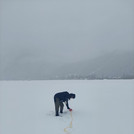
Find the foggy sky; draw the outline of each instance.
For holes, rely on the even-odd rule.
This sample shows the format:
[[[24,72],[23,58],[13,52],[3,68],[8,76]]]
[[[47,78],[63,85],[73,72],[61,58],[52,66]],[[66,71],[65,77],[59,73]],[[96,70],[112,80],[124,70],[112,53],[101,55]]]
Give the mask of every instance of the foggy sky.
[[[121,50],[125,51],[134,49],[134,4],[133,0],[89,0],[91,1],[85,0],[32,0],[1,0],[0,19],[0,45],[1,63],[8,67],[12,61],[25,60],[43,60],[47,62],[71,62],[78,61],[95,57],[105,53],[111,52],[115,50]]]

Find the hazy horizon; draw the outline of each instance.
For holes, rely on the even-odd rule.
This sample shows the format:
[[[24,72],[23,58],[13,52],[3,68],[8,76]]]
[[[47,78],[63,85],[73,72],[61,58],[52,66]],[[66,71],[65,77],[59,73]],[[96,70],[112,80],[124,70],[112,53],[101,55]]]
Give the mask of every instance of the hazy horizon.
[[[58,0],[56,1],[52,0],[48,1],[38,0],[31,1],[17,0],[9,1],[11,0],[1,0],[0,19],[1,17],[0,28],[1,29],[0,36],[0,58],[1,70],[5,72],[10,72],[15,69],[15,65],[19,68],[20,65],[26,69],[27,64],[30,60],[33,63],[29,66],[35,66],[37,62],[51,63],[60,64],[68,63],[77,62],[94,58],[116,51],[126,52],[131,50],[134,51],[134,12],[134,4],[133,0],[123,1],[125,0],[110,0],[108,1],[104,0],[100,1],[98,0],[94,1],[68,0],[70,1]]]

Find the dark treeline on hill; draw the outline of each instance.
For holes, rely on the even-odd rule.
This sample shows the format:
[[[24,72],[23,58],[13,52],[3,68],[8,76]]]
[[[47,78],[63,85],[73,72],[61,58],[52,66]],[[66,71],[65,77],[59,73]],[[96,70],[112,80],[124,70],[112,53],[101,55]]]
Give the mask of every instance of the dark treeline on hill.
[[[51,77],[48,79],[53,80],[94,80],[101,79],[99,80],[104,79],[134,79],[134,75],[127,75],[123,74],[122,76],[103,76],[91,75],[83,76],[79,75],[75,75],[61,76]]]

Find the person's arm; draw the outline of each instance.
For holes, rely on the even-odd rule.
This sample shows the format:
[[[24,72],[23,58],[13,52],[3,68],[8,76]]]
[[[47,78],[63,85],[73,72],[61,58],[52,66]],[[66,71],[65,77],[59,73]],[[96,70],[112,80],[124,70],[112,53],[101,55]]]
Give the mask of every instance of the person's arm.
[[[67,109],[71,109],[69,107],[68,100],[65,101],[65,102]]]
[[[65,101],[67,109],[71,112],[72,110],[69,106],[68,101],[69,100]]]

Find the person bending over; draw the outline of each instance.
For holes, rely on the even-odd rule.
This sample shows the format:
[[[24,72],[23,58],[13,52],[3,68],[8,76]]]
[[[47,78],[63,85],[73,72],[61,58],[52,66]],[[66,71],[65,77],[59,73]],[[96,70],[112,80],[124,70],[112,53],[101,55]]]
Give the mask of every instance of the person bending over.
[[[64,104],[62,103],[65,102],[66,106],[69,111],[71,111],[73,110],[69,107],[68,100],[72,99],[70,98],[74,99],[76,95],[72,93],[68,93],[67,91],[65,92],[60,92],[55,94],[54,97],[55,111],[55,116],[59,116],[59,107],[60,109],[60,113],[63,113]]]

